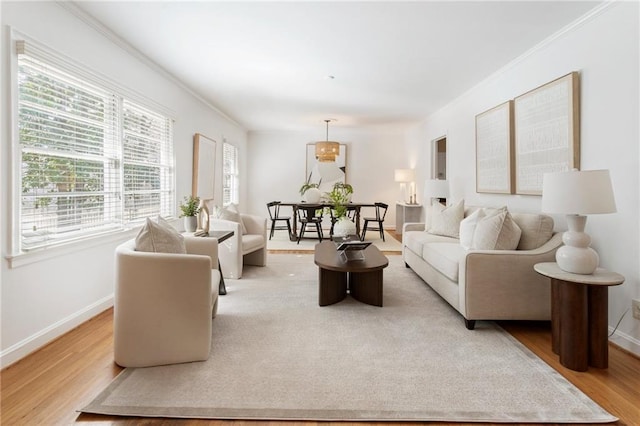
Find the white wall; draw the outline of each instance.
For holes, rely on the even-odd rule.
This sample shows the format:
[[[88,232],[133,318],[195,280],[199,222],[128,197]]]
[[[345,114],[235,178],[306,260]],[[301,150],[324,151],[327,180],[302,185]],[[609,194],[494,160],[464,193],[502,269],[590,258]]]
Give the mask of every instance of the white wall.
[[[2,96],[1,165],[1,231],[2,240],[1,299],[1,360],[3,367],[99,312],[112,304],[114,272],[113,253],[116,245],[136,234],[131,232],[110,239],[100,240],[92,244],[72,246],[64,250],[47,249],[45,259],[11,269],[5,256],[12,254],[9,240],[12,233],[10,217],[14,201],[11,196],[10,155],[11,139],[10,102],[7,96]],[[242,166],[247,162],[242,156],[246,151],[246,132],[238,125],[220,115],[165,75],[126,50],[57,3],[49,2],[1,2],[2,29],[2,93],[8,93],[11,86],[9,67],[10,55],[9,26],[44,44],[129,89],[135,91],[174,112],[175,123],[174,130],[177,200],[191,193],[193,133],[201,133],[217,141],[216,198],[221,199],[222,137],[239,146]],[[244,184],[241,188],[241,202],[246,199]],[[246,175],[242,174],[241,181],[246,183]]]
[[[347,145],[346,181],[354,187],[353,202],[373,202],[380,201],[390,204],[384,227],[393,229],[395,225],[395,203],[400,197],[400,187],[394,180],[394,169],[414,167],[418,157],[407,158],[405,143],[405,133],[402,128],[394,127],[354,128],[341,128],[334,125],[330,130],[330,139]],[[266,203],[274,200],[285,201],[297,201],[301,199],[298,190],[305,181],[306,165],[306,144],[326,139],[322,123],[318,123],[318,128],[307,131],[297,131],[250,132],[248,139],[248,165],[247,212],[268,217]]]
[[[607,6],[571,28],[533,49],[425,120],[422,124],[410,130],[407,144],[422,153],[418,168],[428,171],[431,163],[428,143],[442,135],[447,135],[448,176],[452,183],[452,199],[464,198],[466,204],[499,206],[506,205],[514,211],[540,211],[541,196],[495,195],[475,193],[475,115],[572,71],[579,71],[581,83],[581,170],[610,169],[618,210],[614,215],[593,215],[588,218],[587,231],[593,238],[593,246],[600,254],[602,267],[622,273],[626,278],[625,284],[610,289],[609,324],[613,327],[631,303],[631,298],[640,298],[639,239],[639,119],[639,11],[637,2],[625,2]],[[633,345],[632,350],[640,350],[640,321],[633,319],[630,311],[620,325],[617,335]],[[567,229],[564,217],[555,217],[557,229]]]

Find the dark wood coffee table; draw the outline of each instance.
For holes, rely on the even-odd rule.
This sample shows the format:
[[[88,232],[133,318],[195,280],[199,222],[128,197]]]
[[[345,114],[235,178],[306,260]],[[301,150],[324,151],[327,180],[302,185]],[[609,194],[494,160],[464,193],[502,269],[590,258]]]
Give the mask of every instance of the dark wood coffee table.
[[[388,266],[388,259],[373,244],[363,251],[364,260],[345,261],[336,248],[336,244],[331,241],[324,241],[315,246],[314,262],[319,268],[319,306],[326,306],[336,303],[344,299],[348,293],[355,299],[363,303],[383,307],[383,269]]]

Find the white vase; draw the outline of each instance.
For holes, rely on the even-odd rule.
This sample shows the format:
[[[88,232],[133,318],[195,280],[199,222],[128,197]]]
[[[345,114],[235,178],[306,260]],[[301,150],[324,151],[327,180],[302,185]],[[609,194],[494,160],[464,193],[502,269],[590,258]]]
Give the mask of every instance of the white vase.
[[[310,188],[305,191],[305,192],[303,196],[304,200],[308,203],[318,203],[320,200],[322,195],[321,191],[317,188]]]
[[[355,223],[352,222],[349,218],[345,217],[340,217],[337,221],[334,226],[333,235],[339,237],[345,237],[351,235],[356,235],[357,232]]]
[[[197,216],[184,216],[183,221],[184,227],[186,232],[195,232],[197,228]]]

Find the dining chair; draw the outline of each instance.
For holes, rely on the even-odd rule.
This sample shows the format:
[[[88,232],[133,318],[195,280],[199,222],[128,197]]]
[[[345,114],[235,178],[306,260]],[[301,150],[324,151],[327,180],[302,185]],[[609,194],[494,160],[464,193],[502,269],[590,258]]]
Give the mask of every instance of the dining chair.
[[[311,205],[307,206],[302,206],[297,209],[298,220],[300,224],[300,231],[298,235],[297,244],[298,244],[304,235],[305,231],[308,226],[315,227],[319,240],[322,241],[323,237],[322,225],[323,215],[323,209],[321,205]]]
[[[289,216],[280,216],[280,201],[273,201],[266,204],[268,209],[271,222],[269,241],[273,236],[275,230],[288,230],[288,236],[290,237],[292,233],[291,222],[290,223],[291,217]],[[285,224],[278,225],[277,222],[282,222]]]
[[[364,241],[367,230],[379,231],[381,238],[385,241],[384,231],[383,228],[383,224],[386,214],[388,208],[387,204],[380,202],[374,203],[375,209],[375,217],[364,217],[364,224],[361,237],[361,240]],[[377,225],[370,226],[369,223],[374,223]]]

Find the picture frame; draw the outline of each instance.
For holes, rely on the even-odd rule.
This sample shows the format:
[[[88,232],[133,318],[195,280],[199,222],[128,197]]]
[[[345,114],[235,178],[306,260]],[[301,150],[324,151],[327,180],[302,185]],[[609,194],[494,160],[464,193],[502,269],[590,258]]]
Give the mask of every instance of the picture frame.
[[[580,121],[579,72],[572,72],[515,98],[514,103],[515,147],[515,193],[526,195],[542,195],[542,182],[544,173],[566,171],[580,168]]]
[[[201,200],[214,200],[215,187],[216,141],[199,133],[195,133],[193,140],[193,161],[192,184],[192,195],[200,197]]]
[[[513,101],[509,100],[482,113],[476,115],[476,193],[489,193],[512,194],[514,190],[514,179],[513,166],[514,162]]]
[[[319,184],[318,188],[322,193],[329,192],[333,189],[334,184],[338,182],[346,183],[347,169],[347,144],[340,144],[339,153],[334,162],[320,162],[316,159],[315,148],[315,143],[308,143],[306,146],[306,162],[305,183],[314,183]]]

